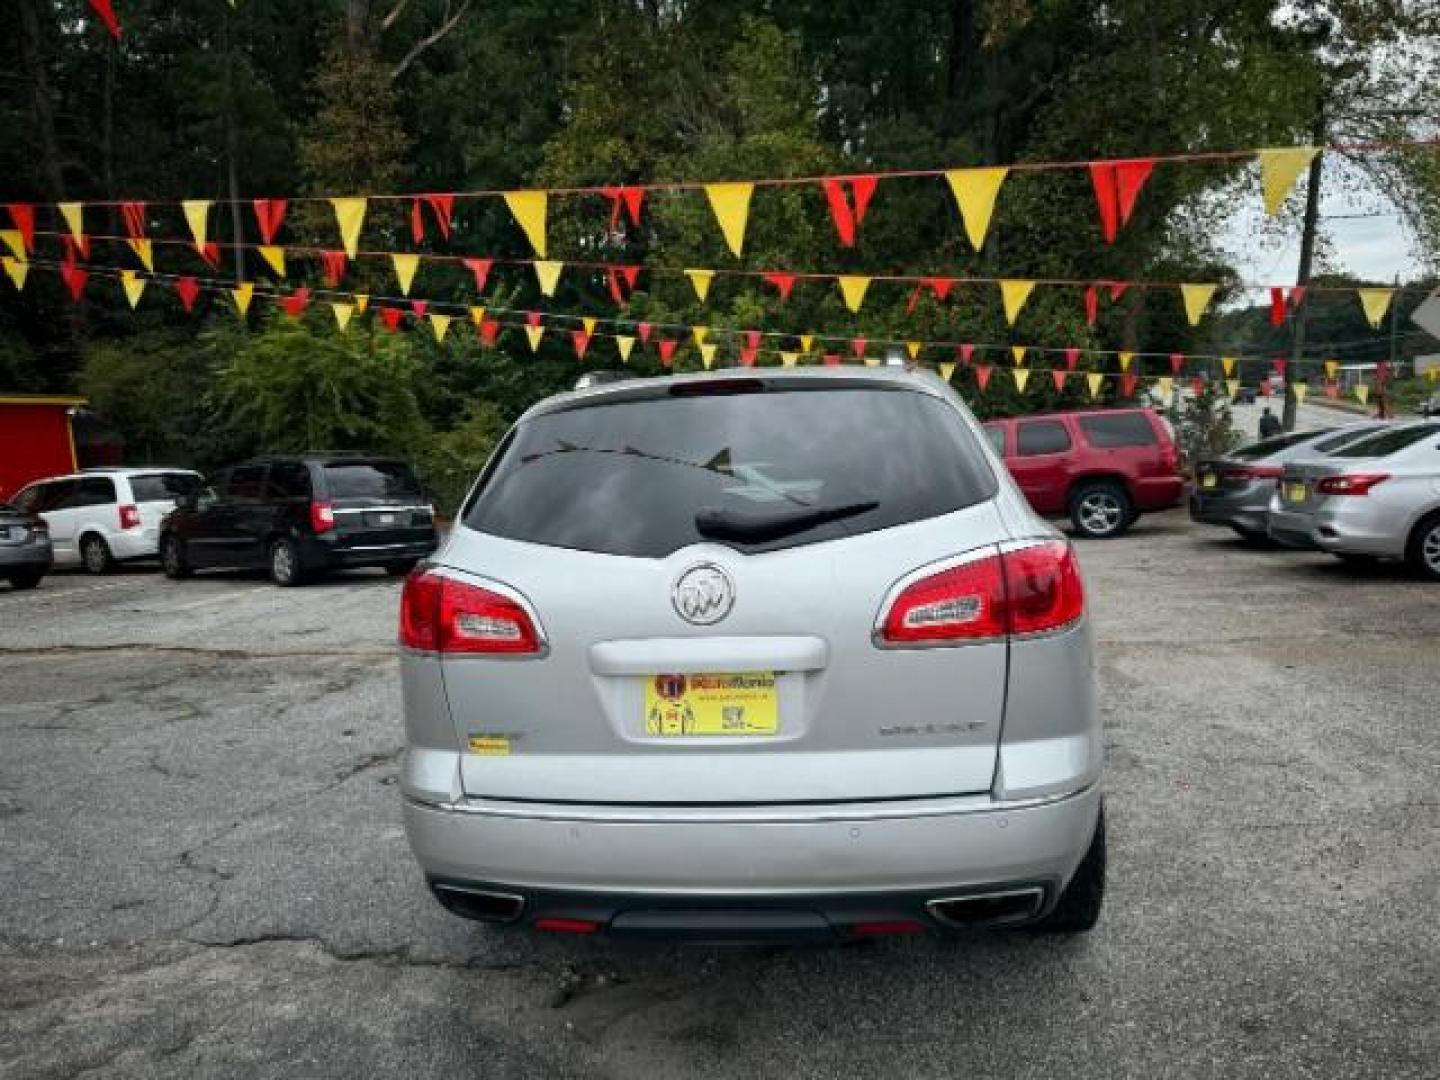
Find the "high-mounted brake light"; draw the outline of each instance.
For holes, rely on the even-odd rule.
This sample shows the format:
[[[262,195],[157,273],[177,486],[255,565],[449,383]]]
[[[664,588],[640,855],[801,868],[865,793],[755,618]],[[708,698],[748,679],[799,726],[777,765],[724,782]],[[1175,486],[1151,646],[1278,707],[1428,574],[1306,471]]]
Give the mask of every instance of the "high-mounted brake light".
[[[407,577],[402,595],[399,638],[401,645],[407,648],[444,654],[537,654],[541,652],[541,641],[532,621],[522,606],[503,595],[426,571],[418,571]]]
[[[892,603],[877,637],[881,644],[896,646],[991,640],[1010,635],[1028,635],[1055,631],[1076,622],[1084,612],[1083,587],[1071,545],[1061,539],[988,555],[942,571],[908,585]]]
[[[313,502],[310,505],[310,514],[312,529],[316,534],[325,533],[335,527],[335,518],[333,506],[329,503]]]
[[[142,519],[137,505],[119,505],[118,510],[120,530],[127,530],[140,527]]]
[[[1372,488],[1390,478],[1389,474],[1377,474],[1350,474],[1323,478],[1316,485],[1315,491],[1319,494],[1334,496],[1366,496]]]

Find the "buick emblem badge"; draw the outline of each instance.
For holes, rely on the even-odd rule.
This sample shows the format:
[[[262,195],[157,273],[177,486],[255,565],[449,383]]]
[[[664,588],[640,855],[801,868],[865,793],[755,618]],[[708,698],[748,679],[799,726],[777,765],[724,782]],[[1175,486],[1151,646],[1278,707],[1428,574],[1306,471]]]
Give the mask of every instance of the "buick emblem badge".
[[[733,607],[735,593],[733,584],[728,574],[718,566],[710,563],[702,563],[687,569],[676,581],[672,591],[672,604],[679,615],[688,622],[697,625],[711,625],[724,619]]]

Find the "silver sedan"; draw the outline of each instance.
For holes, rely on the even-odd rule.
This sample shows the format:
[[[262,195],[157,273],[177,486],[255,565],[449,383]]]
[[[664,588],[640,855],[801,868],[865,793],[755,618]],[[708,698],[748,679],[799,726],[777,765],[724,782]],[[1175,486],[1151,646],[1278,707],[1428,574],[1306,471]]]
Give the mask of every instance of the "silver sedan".
[[[1327,551],[1347,560],[1405,559],[1430,580],[1440,581],[1440,421],[1397,425],[1344,447],[1325,460],[1287,464],[1270,507],[1269,532],[1274,539],[1291,546]]]

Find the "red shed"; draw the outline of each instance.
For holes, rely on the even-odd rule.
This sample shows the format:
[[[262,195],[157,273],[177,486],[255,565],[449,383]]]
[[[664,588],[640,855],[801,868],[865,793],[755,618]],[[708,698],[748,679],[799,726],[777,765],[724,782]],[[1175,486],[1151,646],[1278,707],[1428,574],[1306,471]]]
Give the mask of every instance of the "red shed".
[[[85,405],[87,400],[77,397],[0,395],[0,498],[8,497],[31,480],[41,477],[74,472],[79,466],[72,427],[72,410]]]

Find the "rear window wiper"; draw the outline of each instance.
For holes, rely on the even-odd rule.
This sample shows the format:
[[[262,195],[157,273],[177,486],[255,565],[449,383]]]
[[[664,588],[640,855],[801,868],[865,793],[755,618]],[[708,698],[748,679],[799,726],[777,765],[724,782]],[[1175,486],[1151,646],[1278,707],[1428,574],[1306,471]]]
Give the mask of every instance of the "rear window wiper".
[[[713,507],[703,507],[695,514],[695,527],[701,535],[711,539],[750,543],[763,543],[799,533],[820,525],[860,515],[878,508],[878,501],[858,501],[831,506],[811,507],[779,513],[740,512]]]

